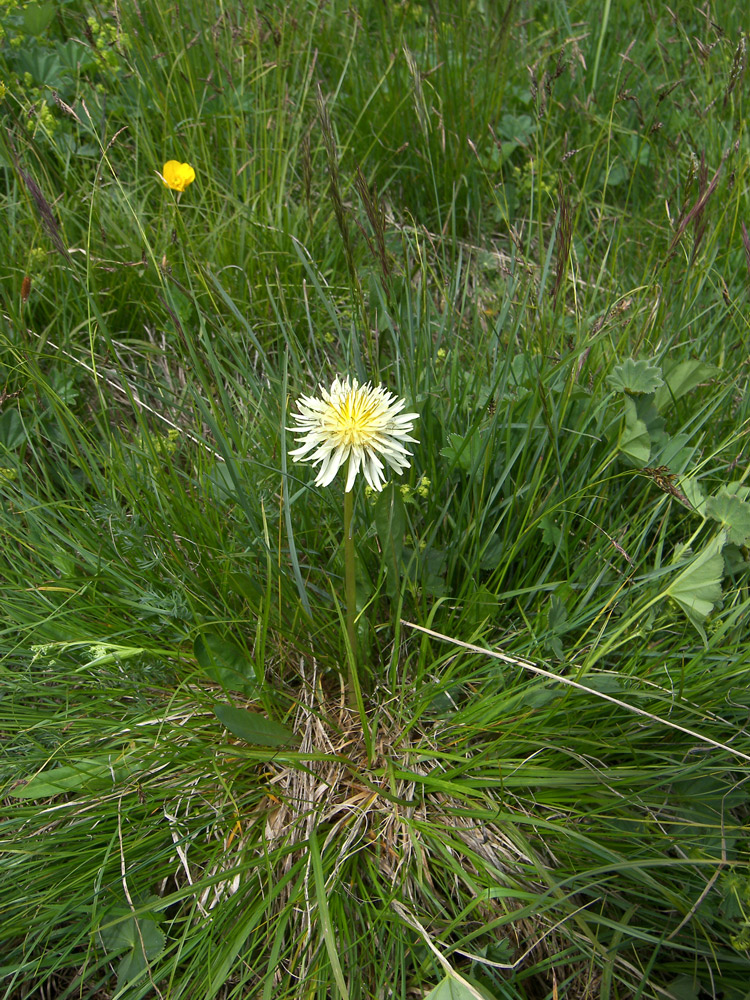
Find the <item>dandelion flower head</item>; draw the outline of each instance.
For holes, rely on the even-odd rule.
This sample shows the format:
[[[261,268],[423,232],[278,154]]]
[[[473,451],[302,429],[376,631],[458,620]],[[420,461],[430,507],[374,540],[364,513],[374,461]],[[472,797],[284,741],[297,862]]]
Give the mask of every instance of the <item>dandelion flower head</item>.
[[[181,163],[175,160],[171,160],[164,163],[162,174],[162,179],[165,185],[171,189],[182,193],[195,179],[195,170],[187,163]]]
[[[345,491],[350,492],[360,468],[369,487],[379,492],[385,484],[384,463],[397,473],[409,467],[411,454],[406,447],[407,443],[417,441],[409,435],[419,414],[403,412],[406,402],[381,386],[373,387],[370,383],[360,386],[357,380],[336,377],[329,391],[320,385],[320,397],[304,396],[297,401],[296,425],[289,429],[300,436],[300,446],[290,452],[292,458],[320,466],[315,481],[316,486],[325,486],[331,483],[339,469],[348,462]]]

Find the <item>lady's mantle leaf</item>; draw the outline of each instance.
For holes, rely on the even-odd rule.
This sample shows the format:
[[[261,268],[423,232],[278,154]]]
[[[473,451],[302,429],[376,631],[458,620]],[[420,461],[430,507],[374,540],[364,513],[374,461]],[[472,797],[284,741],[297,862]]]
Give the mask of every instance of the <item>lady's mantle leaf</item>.
[[[614,390],[629,394],[650,394],[663,385],[662,370],[645,360],[635,361],[629,358],[620,365],[615,366],[611,374],[607,377],[607,381]]]
[[[710,497],[706,500],[705,509],[706,516],[719,523],[727,532],[729,540],[736,545],[740,546],[747,545],[750,541],[750,503],[735,495],[730,495],[722,490],[717,497]]]
[[[106,922],[100,931],[101,940],[111,960],[118,955],[122,955],[118,970],[118,992],[137,980],[147,971],[148,965],[164,950],[165,936],[154,918],[148,913],[138,916],[122,905],[111,910],[106,916]]]
[[[656,408],[660,409],[683,396],[702,383],[714,378],[721,373],[721,369],[694,359],[689,359],[672,365],[665,370],[664,375],[665,384],[656,392],[655,401]]]
[[[703,622],[722,597],[721,581],[724,571],[724,563],[722,552],[727,540],[726,531],[720,531],[714,539],[705,546],[675,578],[664,593],[678,603],[705,641],[706,637],[703,627]]]
[[[627,422],[622,430],[619,441],[619,449],[639,466],[647,465],[651,451],[651,440],[645,423],[637,418],[631,422]]]

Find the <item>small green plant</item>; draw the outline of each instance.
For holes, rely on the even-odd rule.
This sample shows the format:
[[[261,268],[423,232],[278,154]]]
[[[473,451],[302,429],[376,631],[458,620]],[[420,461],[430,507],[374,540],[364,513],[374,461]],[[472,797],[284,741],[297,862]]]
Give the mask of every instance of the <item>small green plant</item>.
[[[385,464],[397,474],[409,467],[410,454],[407,445],[417,440],[410,436],[418,413],[403,413],[406,403],[380,386],[360,385],[357,380],[335,378],[329,391],[321,387],[321,397],[303,397],[297,402],[296,424],[291,430],[300,436],[299,446],[289,453],[294,458],[320,465],[315,482],[319,486],[329,485],[343,466],[346,470],[343,527],[345,562],[346,623],[349,646],[348,694],[352,704],[362,704],[357,674],[358,652],[356,621],[356,564],[353,516],[353,487],[360,470],[371,490],[381,492],[385,483]]]

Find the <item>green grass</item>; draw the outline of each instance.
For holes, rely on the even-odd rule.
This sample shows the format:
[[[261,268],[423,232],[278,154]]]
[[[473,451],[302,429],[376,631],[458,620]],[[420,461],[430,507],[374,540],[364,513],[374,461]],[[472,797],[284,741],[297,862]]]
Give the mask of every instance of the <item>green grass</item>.
[[[346,3],[101,5],[4,3],[0,201],[8,224],[0,270],[0,549],[4,574],[0,643],[2,989],[8,998],[402,998],[427,995],[526,1000],[747,1000],[750,977],[748,554],[750,539],[747,220],[746,37],[740,5],[654,7],[638,3]],[[347,692],[342,481],[318,490],[311,469],[288,458],[293,401],[340,373],[385,384],[419,413],[411,470],[377,496],[355,486],[360,707]],[[178,199],[156,176],[168,158],[191,163],[197,179]],[[226,705],[244,709],[245,740],[224,727]]]

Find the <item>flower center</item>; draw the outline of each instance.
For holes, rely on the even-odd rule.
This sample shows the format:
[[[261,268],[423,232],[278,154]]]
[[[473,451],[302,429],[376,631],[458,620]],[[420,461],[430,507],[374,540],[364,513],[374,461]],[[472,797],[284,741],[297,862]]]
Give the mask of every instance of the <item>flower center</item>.
[[[374,409],[368,400],[362,399],[361,395],[352,391],[347,394],[338,413],[339,432],[347,444],[363,444],[372,436],[372,418]]]

